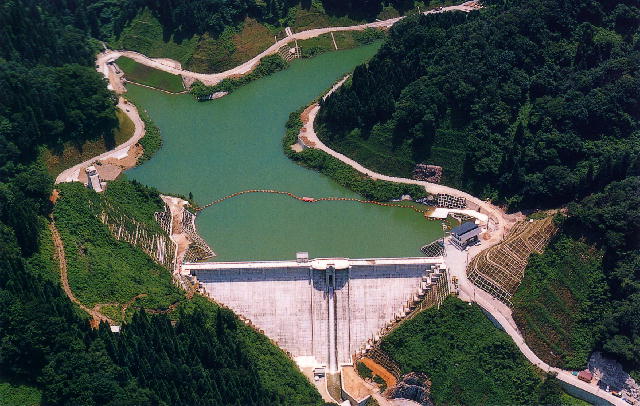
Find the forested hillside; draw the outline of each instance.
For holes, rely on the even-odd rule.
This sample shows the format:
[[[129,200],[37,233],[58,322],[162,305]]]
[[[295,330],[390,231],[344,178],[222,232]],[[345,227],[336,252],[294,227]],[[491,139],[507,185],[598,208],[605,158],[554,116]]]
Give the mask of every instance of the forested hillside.
[[[547,362],[564,368],[582,368],[592,350],[600,349],[619,360],[635,377],[640,377],[640,227],[640,15],[637,1],[516,0],[512,1],[484,1],[485,9],[471,14],[452,13],[408,18],[395,26],[377,55],[368,64],[357,67],[350,81],[323,103],[316,126],[323,139],[331,146],[379,172],[410,177],[416,162],[443,166],[443,182],[506,205],[510,210],[569,206],[558,235],[544,254],[532,258],[514,302],[514,316],[529,345]]]
[[[370,63],[357,68],[351,81],[326,101],[320,112],[318,125],[323,138],[337,149],[382,172],[410,176],[415,163],[443,165],[444,182],[508,204],[513,208],[535,206],[552,207],[598,190],[610,182],[638,172],[640,101],[638,90],[640,86],[640,50],[637,38],[640,12],[636,1],[612,1],[522,0],[509,2],[485,1],[485,10],[472,13],[450,13],[409,18],[394,26],[387,41]]]
[[[514,298],[514,317],[529,344],[542,359],[555,366],[578,369],[584,367],[592,350],[602,350],[618,359],[636,379],[640,379],[640,356],[638,350],[640,331],[640,239],[638,235],[640,228],[640,177],[629,177],[623,181],[611,183],[601,191],[569,205],[567,214],[561,222],[561,231],[543,254],[534,256],[528,265],[523,282]]]
[[[126,0],[77,0],[61,2],[38,0],[50,13],[83,30],[115,49],[126,49],[140,52],[151,57],[171,58],[180,62],[183,67],[193,71],[210,73],[224,71],[249,60],[273,44],[274,37],[282,38],[286,35],[284,30],[288,25],[296,32],[314,28],[330,26],[348,26],[364,22],[395,17],[401,14],[418,11],[416,6],[433,7],[453,0],[431,0],[426,2],[410,0],[368,0],[364,1],[308,0],[241,0],[237,1],[203,0],[176,1]],[[352,41],[341,42],[338,36],[336,45],[342,48],[354,46]],[[326,46],[334,43],[326,37]]]
[[[105,21],[94,18],[90,2],[16,0],[0,4],[0,394],[2,405],[17,401],[32,401],[52,405],[185,405],[273,404],[306,405],[323,404],[319,394],[299,372],[291,360],[263,336],[253,331],[227,310],[223,310],[201,297],[182,302],[174,314],[150,316],[141,311],[116,335],[103,325],[98,331],[90,329],[86,314],[71,303],[60,287],[58,265],[53,256],[53,242],[46,224],[54,206],[49,200],[54,184],[38,157],[42,146],[57,148],[68,142],[80,144],[87,140],[111,136],[116,125],[115,98],[93,66],[97,44],[90,36],[104,27]],[[66,185],[75,201],[62,203],[57,209],[61,217],[70,212],[70,203],[78,210],[60,222],[75,257],[84,257],[85,271],[109,272],[110,261],[118,260],[118,273],[127,266],[121,258],[87,257],[96,254],[120,252],[126,244],[115,244],[105,229],[96,225],[95,213],[83,211],[91,202],[90,191]],[[110,193],[117,194],[137,193],[136,206],[126,207],[127,211],[147,222],[151,212],[159,206],[157,192],[120,181]],[[172,284],[167,269],[152,265],[129,245],[130,254],[139,259],[138,264],[166,274],[156,280],[175,297],[181,294]],[[115,284],[103,279],[102,292],[113,294]],[[136,269],[129,262],[129,276],[135,283]]]

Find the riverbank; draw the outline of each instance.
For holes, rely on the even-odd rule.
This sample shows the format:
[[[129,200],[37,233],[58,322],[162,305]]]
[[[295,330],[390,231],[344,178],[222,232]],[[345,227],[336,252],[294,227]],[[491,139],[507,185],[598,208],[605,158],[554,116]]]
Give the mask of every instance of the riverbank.
[[[435,183],[404,178],[394,177],[381,174],[368,169],[346,156],[328,147],[318,138],[314,126],[315,120],[321,105],[316,102],[305,109],[300,113],[293,113],[287,125],[287,131],[284,142],[285,146],[285,153],[293,159],[306,159],[310,164],[320,167],[317,163],[328,155],[342,164],[346,165],[371,180],[409,186],[414,190],[421,190],[420,195],[427,193],[433,195],[444,194],[459,198],[465,199],[468,205],[474,209],[467,213],[486,225],[485,232],[489,238],[482,245],[486,247],[496,244],[504,238],[505,232],[519,219],[518,215],[507,215],[503,209],[460,190]],[[325,99],[347,81],[347,76],[334,85],[322,98]],[[297,138],[299,148],[292,147]],[[304,154],[309,155],[313,154],[310,159],[304,158]],[[320,151],[324,154],[317,155],[316,151]]]

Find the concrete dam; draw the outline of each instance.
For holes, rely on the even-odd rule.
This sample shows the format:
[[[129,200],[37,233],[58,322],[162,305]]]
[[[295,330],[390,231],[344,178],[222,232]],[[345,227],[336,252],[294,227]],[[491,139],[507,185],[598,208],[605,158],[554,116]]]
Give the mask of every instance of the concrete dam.
[[[184,263],[181,273],[195,278],[212,298],[250,321],[301,363],[327,367],[329,372],[336,372],[341,365],[352,364],[352,356],[365,350],[383,334],[390,324],[407,315],[414,308],[427,302],[438,303],[449,293],[447,273],[442,257],[357,259],[332,258],[311,259],[299,254],[297,260],[285,261]]]

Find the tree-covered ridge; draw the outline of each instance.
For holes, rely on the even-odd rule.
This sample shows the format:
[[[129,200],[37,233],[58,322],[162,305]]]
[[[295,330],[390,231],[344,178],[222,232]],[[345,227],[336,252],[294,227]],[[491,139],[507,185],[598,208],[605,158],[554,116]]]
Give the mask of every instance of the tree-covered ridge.
[[[170,322],[168,316],[139,314],[123,330],[123,335],[113,334],[103,325],[100,331],[91,330],[85,313],[74,307],[61,289],[52,238],[45,224],[54,207],[50,200],[54,182],[38,159],[40,147],[76,143],[111,135],[116,122],[114,97],[92,65],[96,48],[87,35],[100,27],[89,4],[79,0],[50,1],[14,0],[0,4],[0,380],[3,396],[10,381],[38,388],[44,405],[187,405],[269,404],[312,405],[322,403],[319,395],[281,350],[226,311],[200,297],[182,303]],[[152,293],[166,294],[163,304],[150,297],[134,303],[161,308],[171,301],[183,296],[173,284],[168,271],[153,263],[146,255],[123,242],[115,240],[96,215],[104,199],[138,221],[156,227],[152,212],[163,208],[156,191],[124,181],[113,182],[102,197],[78,184],[63,184],[55,213],[65,240],[70,268],[79,268],[94,284],[92,294],[111,297],[130,292],[120,291],[125,275],[134,286],[148,283],[149,270],[156,273]],[[0,404],[13,400],[2,398]],[[20,394],[12,390],[12,398]]]
[[[62,19],[45,12],[41,4],[31,0],[17,0],[0,4],[0,179],[9,179],[21,170],[15,165],[32,162],[40,145],[62,148],[62,143],[70,141],[81,145],[84,141],[113,136],[112,132],[117,123],[115,115],[115,96],[106,89],[105,82],[92,66],[95,48],[90,44],[85,34]]]
[[[389,38],[369,64],[357,67],[351,82],[326,100],[319,114],[319,125],[323,138],[336,148],[362,160],[365,165],[384,172],[409,175],[414,163],[423,162],[443,165],[446,183],[519,206],[552,206],[587,194],[639,170],[638,157],[640,146],[639,122],[640,50],[637,39],[640,12],[635,1],[606,1],[525,0],[506,2],[485,1],[486,9],[469,14],[449,13],[409,18],[393,27]]]

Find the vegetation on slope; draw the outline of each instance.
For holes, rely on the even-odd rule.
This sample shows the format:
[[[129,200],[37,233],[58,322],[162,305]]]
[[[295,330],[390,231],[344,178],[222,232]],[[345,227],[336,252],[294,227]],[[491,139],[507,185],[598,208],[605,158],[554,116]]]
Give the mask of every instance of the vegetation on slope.
[[[8,382],[0,382],[0,398],[2,401],[3,405],[10,406],[39,406],[41,403],[41,393],[36,387],[19,384],[15,384]]]
[[[191,68],[188,64],[194,53],[200,39],[200,35],[195,35],[189,38],[184,38],[177,34],[166,35],[163,25],[150,9],[145,7],[141,9],[129,20],[116,20],[117,26],[127,24],[122,28],[110,27],[102,25],[104,31],[108,31],[98,37],[107,40],[113,37],[116,31],[115,38],[109,41],[109,45],[114,49],[123,49],[136,51],[153,58],[159,57],[172,59],[181,63],[183,67]],[[120,17],[122,10],[113,10],[114,15]],[[103,2],[104,6],[109,7],[109,3]]]
[[[262,58],[257,66],[249,73],[236,78],[225,78],[219,83],[213,86],[205,86],[201,81],[196,81],[191,85],[190,93],[194,95],[199,101],[208,100],[207,97],[216,92],[232,92],[236,89],[250,82],[287,68],[289,64],[278,54],[273,54]]]
[[[180,307],[178,320],[174,328],[166,316],[148,316],[144,313],[137,313],[130,324],[123,326],[120,336],[112,334],[105,328],[101,328],[98,336],[103,341],[108,355],[125,374],[146,382],[151,394],[169,404],[192,404],[227,405],[231,402],[244,405],[322,405],[320,396],[285,354],[261,335],[256,333],[237,319],[230,310],[219,308],[200,296],[196,298]]]
[[[427,374],[432,382],[431,397],[436,405],[449,404],[481,405],[494,404],[560,404],[560,388],[549,378],[540,379],[539,371],[525,359],[508,335],[495,327],[478,306],[465,303],[454,297],[448,297],[440,308],[431,308],[406,321],[381,341],[380,348],[401,367],[403,373],[420,372]]]
[[[561,235],[541,255],[535,254],[530,258],[522,283],[513,298],[513,316],[529,347],[542,359],[549,364],[565,369],[583,370],[598,338],[602,333],[604,311],[609,302],[608,291],[602,268],[602,251],[583,242]]]
[[[332,179],[341,185],[361,195],[367,199],[383,202],[399,198],[403,195],[408,194],[414,199],[421,198],[426,196],[424,189],[417,185],[402,184],[372,179],[362,174],[346,164],[320,150],[312,149],[306,149],[300,152],[296,152],[291,149],[292,145],[297,142],[297,137],[302,126],[300,116],[302,109],[291,114],[286,124],[286,131],[283,140],[283,148],[286,155],[300,165],[316,170]]]
[[[93,157],[101,154],[125,142],[133,136],[135,126],[129,117],[122,111],[118,109],[115,114],[118,120],[118,126],[110,136],[104,135],[100,138],[94,141],[86,141],[80,145],[68,142],[63,145],[58,145],[53,148],[46,149],[42,153],[42,159],[44,160],[48,173],[52,176],[56,176],[64,170]]]
[[[555,366],[578,369],[584,367],[592,350],[601,350],[620,361],[633,376],[640,378],[640,360],[636,350],[640,327],[638,316],[640,312],[640,241],[636,236],[640,226],[640,177],[630,177],[623,181],[610,184],[602,191],[569,206],[568,214],[556,239],[542,255],[533,257],[527,268],[522,284],[514,297],[514,317],[528,344],[542,359]]]
[[[163,90],[175,93],[184,91],[184,88],[181,77],[161,70],[155,69],[139,63],[132,59],[125,57],[119,57],[116,62],[118,66],[122,69],[125,74],[125,76],[128,80]]]
[[[64,242],[67,263],[69,283],[74,294],[82,303],[90,308],[98,304],[113,303],[123,305],[142,293],[148,295],[136,301],[136,305],[142,305],[148,308],[165,309],[184,296],[172,283],[170,271],[155,263],[145,253],[126,242],[116,240],[107,227],[97,218],[103,207],[103,202],[113,205],[118,213],[137,220],[159,233],[164,233],[153,220],[153,211],[163,211],[163,206],[158,201],[157,193],[142,186],[125,181],[113,181],[104,195],[99,195],[78,183],[59,184],[60,196],[53,212],[56,224]]]
[[[95,37],[109,42],[113,48],[135,50],[151,57],[163,57],[177,60],[188,70],[207,73],[220,72],[243,63],[257,55],[273,43],[275,37],[283,39],[285,27],[291,27],[295,32],[329,26],[349,26],[379,19],[395,17],[401,14],[416,12],[416,6],[426,9],[425,2],[409,0],[351,2],[327,0],[309,2],[296,0],[271,0],[267,2],[254,0],[221,3],[211,0],[185,1],[178,4],[158,2],[146,0],[142,1],[127,0],[116,3],[103,0],[83,0],[90,7],[86,8],[84,18],[78,18],[78,23],[89,29]],[[450,2],[434,1],[427,2],[430,7]]]
[[[144,123],[145,131],[145,135],[139,140],[139,144],[143,147],[143,154],[138,158],[137,165],[139,165],[150,159],[162,146],[162,140],[160,130],[151,118],[147,111],[141,106],[134,103],[136,106],[140,117]]]
[[[384,31],[368,28],[362,31],[343,31],[333,33],[333,38],[331,34],[326,34],[305,40],[298,41],[298,45],[300,49],[301,55],[304,58],[312,57],[326,52],[335,50],[333,39],[335,40],[335,44],[339,50],[353,48],[357,46],[370,44],[385,37]]]
[[[318,128],[325,142],[373,169],[385,173],[409,176],[415,163],[422,162],[444,166],[444,182],[507,203],[512,207],[545,206],[549,207],[585,196],[612,181],[621,179],[638,170],[640,111],[639,99],[633,96],[640,80],[637,60],[640,54],[635,38],[640,24],[639,10],[635,1],[583,1],[567,3],[560,0],[485,1],[486,10],[472,13],[447,13],[407,18],[392,28],[388,40],[369,63],[356,68],[351,82],[327,99],[318,117]]]
[[[636,176],[609,185],[602,191],[569,206],[569,217],[567,221],[568,233],[576,238],[584,238],[593,243],[604,252],[602,269],[611,295],[611,300],[603,318],[604,332],[598,339],[596,346],[620,361],[636,380],[640,379],[640,354],[637,350],[639,342],[640,332],[640,241],[637,234],[640,229],[640,177]]]
[[[202,35],[193,53],[185,65],[187,69],[198,72],[221,72],[239,65],[251,59],[269,47],[274,43],[274,33],[266,26],[251,18],[247,17],[242,23],[235,27],[228,26],[217,38],[213,35],[208,33]]]

